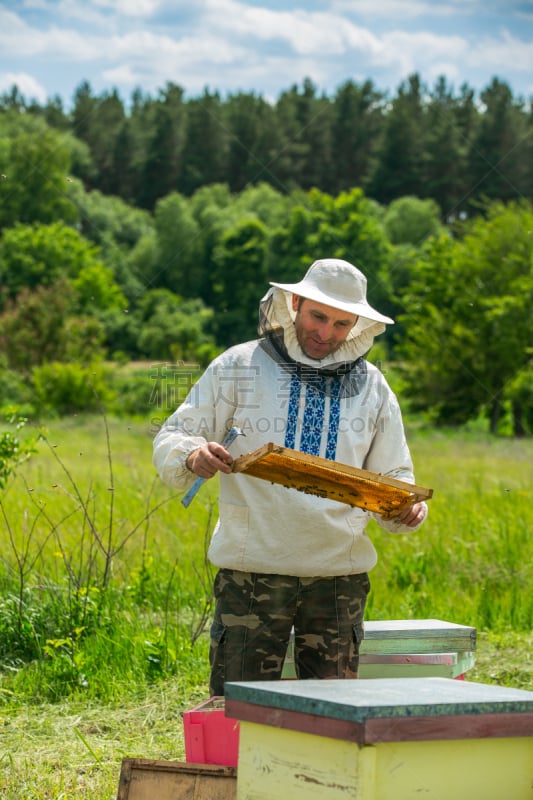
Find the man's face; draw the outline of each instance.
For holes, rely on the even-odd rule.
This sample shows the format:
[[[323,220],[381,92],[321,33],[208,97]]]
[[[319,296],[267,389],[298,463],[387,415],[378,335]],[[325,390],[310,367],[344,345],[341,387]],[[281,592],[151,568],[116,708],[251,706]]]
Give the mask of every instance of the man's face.
[[[295,328],[298,341],[303,352],[310,358],[320,360],[333,353],[345,340],[357,320],[357,316],[320,303],[293,295],[292,300],[292,309],[296,311]]]

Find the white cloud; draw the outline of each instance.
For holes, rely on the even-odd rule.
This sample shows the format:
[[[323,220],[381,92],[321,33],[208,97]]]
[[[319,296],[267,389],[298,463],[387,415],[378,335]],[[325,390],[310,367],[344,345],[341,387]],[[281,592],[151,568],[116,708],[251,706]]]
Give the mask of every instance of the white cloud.
[[[106,46],[102,39],[85,35],[81,32],[73,30],[64,30],[53,28],[44,34],[32,36],[28,41],[29,48],[33,48],[33,55],[45,55],[53,60],[60,59],[66,59],[70,61],[79,62],[98,59],[105,55]]]
[[[94,8],[94,4],[90,2],[81,3],[76,0],[24,0],[25,7],[42,12],[42,17],[53,21],[58,26],[63,24],[68,21],[70,25],[73,21],[87,25],[94,25],[101,26],[105,23],[108,23],[108,18],[103,14],[101,10]]]
[[[227,41],[213,36],[187,37],[177,40],[167,36],[161,36],[148,32],[133,32],[120,36],[113,36],[108,43],[109,56],[118,60],[129,59],[138,64],[143,66],[145,71],[162,68],[168,71],[178,68],[186,70],[191,65],[198,64],[228,64],[246,57],[247,51],[240,47],[236,47]]]
[[[250,50],[254,49],[254,39],[276,42],[285,41],[297,56],[314,56],[319,61],[356,52],[367,58],[372,65],[396,65],[412,71],[420,61],[445,58],[451,60],[465,52],[468,46],[466,40],[457,35],[440,35],[435,33],[394,31],[380,34],[352,22],[345,16],[333,13],[309,12],[298,9],[291,11],[274,11],[229,0],[208,0],[209,23],[213,28],[226,31],[230,28],[233,35],[237,34],[241,43],[246,37],[250,43]],[[431,3],[414,1],[407,6],[432,9]],[[347,9],[359,11],[364,2],[346,4]],[[387,0],[394,6],[401,0]],[[336,9],[343,5],[332,3],[332,7]],[[373,7],[382,5],[371,0]]]
[[[82,3],[77,0],[24,0],[25,7],[45,12],[50,20],[54,20],[56,25],[69,24],[75,21],[83,24],[103,28],[116,27],[122,21],[145,19],[149,20],[161,5],[160,0],[86,0]]]
[[[0,6],[0,40],[6,40],[13,35],[19,35],[28,29],[28,26],[14,13]]]
[[[48,0],[23,0],[23,5],[25,9],[29,9],[50,10],[50,5]]]
[[[161,4],[158,0],[100,0],[96,0],[96,5],[116,11],[118,14],[126,16],[147,18],[152,16]]]
[[[501,74],[505,74],[511,66],[515,70],[531,72],[533,61],[533,42],[520,40],[513,36],[507,31],[503,31],[500,38],[485,37],[467,51],[468,58],[467,63],[470,68],[480,64]]]
[[[322,0],[321,11],[306,10],[304,1],[286,2],[282,8],[268,8],[269,0],[204,0],[84,0],[21,0],[17,5],[0,1],[0,70],[38,75],[54,95],[58,90],[58,66],[64,70],[64,84],[89,80],[99,90],[109,84],[126,88],[136,84],[150,91],[172,80],[193,94],[207,86],[220,91],[253,90],[271,95],[308,76],[320,88],[330,92],[348,79],[361,80],[372,79],[379,87],[393,89],[415,70],[427,84],[443,74],[452,82],[488,81],[492,73],[511,80],[520,75],[524,86],[533,61],[533,45],[525,24],[518,31],[508,16],[501,17],[506,27],[498,30],[480,4],[493,13],[503,8],[503,0]],[[519,3],[513,0],[509,3],[516,21]],[[454,13],[458,19],[451,25],[442,21]],[[319,3],[309,4],[308,8],[319,8]],[[18,15],[6,7],[18,8]],[[472,27],[478,15],[480,24]],[[470,24],[462,24],[468,15]]]
[[[343,16],[326,12],[308,12],[299,8],[288,11],[279,11],[257,6],[252,6],[232,0],[207,0],[206,7],[208,12],[204,17],[202,25],[231,36],[238,36],[241,43],[247,38],[250,50],[254,49],[254,40],[288,43],[294,53],[301,55],[313,55],[318,59],[324,56],[328,57],[345,51],[347,47],[355,46],[365,51],[373,51],[379,49],[379,41],[374,34],[362,27],[356,25]]]
[[[0,73],[0,92],[9,92],[15,84],[18,88],[20,93],[27,99],[34,99],[43,105],[47,99],[47,93],[43,86],[32,76],[26,73]]]
[[[102,72],[102,76],[104,79],[115,87],[129,87],[135,85],[140,82],[141,78],[140,74],[134,71],[131,66],[127,64],[124,64],[117,67]]]
[[[452,61],[463,58],[468,48],[467,41],[457,36],[439,36],[430,32],[416,33],[407,33],[400,30],[385,34],[382,38],[383,50],[380,54],[381,63],[398,68],[403,74],[428,68],[437,61],[445,60]]]
[[[533,12],[525,10],[525,3],[520,0],[378,0],[332,0],[329,4],[333,12],[350,15],[355,15],[372,19],[378,18],[389,21],[413,20],[422,17],[432,18],[439,17],[443,18],[458,17],[482,17],[488,14],[500,14],[505,17],[510,14],[529,15]]]
[[[457,5],[453,2],[432,2],[432,0],[378,0],[355,0],[337,0],[331,4],[333,10],[342,14],[356,14],[373,19],[377,17],[387,20],[397,20],[414,19],[418,17],[429,15],[434,16],[450,16],[465,11],[466,0],[461,0]],[[477,5],[479,0],[472,0]]]
[[[244,49],[232,46],[228,41],[211,36],[198,38],[190,37],[175,41],[169,37],[160,36],[147,32],[139,32],[114,37],[108,42],[107,49],[117,63],[116,67],[109,67],[102,74],[106,81],[119,88],[129,89],[134,85],[141,85],[148,90],[160,89],[168,80],[177,83],[189,92],[194,93],[202,90],[208,84],[214,89],[220,89],[220,70],[223,69],[227,81],[238,81],[243,72],[243,64],[250,68],[249,54]]]
[[[75,30],[67,30],[53,27],[45,31],[36,30],[28,25],[14,14],[0,8],[0,51],[4,57],[9,56],[18,58],[47,55],[53,59],[64,57],[75,61],[98,57],[100,53],[97,47],[90,44],[90,38]]]

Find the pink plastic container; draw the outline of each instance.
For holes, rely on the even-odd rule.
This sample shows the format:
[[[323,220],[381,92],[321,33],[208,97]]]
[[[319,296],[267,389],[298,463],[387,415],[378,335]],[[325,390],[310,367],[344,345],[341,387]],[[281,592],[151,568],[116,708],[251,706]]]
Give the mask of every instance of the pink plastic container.
[[[237,766],[239,738],[239,721],[225,716],[223,697],[211,697],[210,699],[183,714],[186,763],[211,764],[229,766]]]

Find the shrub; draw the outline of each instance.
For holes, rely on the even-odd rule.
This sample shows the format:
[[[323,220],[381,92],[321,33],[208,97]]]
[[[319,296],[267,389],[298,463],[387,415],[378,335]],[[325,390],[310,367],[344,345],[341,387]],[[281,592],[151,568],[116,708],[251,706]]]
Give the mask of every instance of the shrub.
[[[96,411],[100,409],[110,401],[112,393],[108,385],[108,372],[103,364],[82,365],[73,363],[50,362],[34,368],[32,372],[32,376],[38,413],[45,415],[63,415],[75,413]]]
[[[18,409],[8,407],[5,414],[8,424],[13,428],[0,432],[0,488],[4,488],[11,474],[13,474],[18,466],[28,459],[35,451],[35,439],[31,438],[25,441],[20,440],[18,433],[25,425],[27,421],[25,418],[18,415]]]
[[[6,357],[0,353],[0,414],[4,416],[10,416],[12,408],[16,408],[21,415],[29,417],[33,414],[34,410],[32,404],[32,392],[28,382],[24,378],[21,374],[9,368]]]

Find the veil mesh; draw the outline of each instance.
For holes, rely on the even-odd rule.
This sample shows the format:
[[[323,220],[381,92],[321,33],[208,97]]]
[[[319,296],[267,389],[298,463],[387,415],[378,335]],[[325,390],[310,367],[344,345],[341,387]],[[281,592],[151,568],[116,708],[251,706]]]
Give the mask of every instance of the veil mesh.
[[[274,360],[290,375],[295,375],[300,381],[306,385],[312,386],[315,390],[340,399],[358,395],[363,391],[368,377],[367,363],[363,355],[356,356],[353,360],[334,362],[322,367],[315,366],[309,363],[304,363],[291,356],[286,345],[285,327],[275,321],[273,312],[274,294],[270,291],[260,303],[258,331],[261,337],[260,345],[267,354]],[[293,326],[290,318],[285,323]]]

